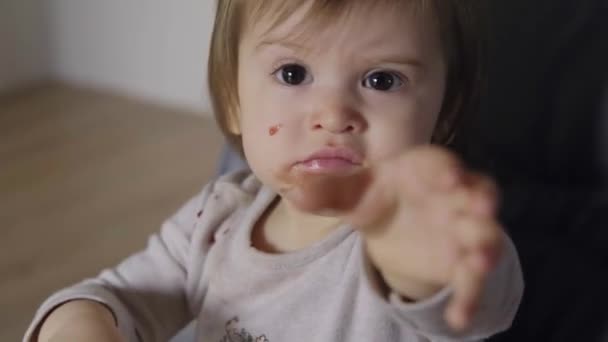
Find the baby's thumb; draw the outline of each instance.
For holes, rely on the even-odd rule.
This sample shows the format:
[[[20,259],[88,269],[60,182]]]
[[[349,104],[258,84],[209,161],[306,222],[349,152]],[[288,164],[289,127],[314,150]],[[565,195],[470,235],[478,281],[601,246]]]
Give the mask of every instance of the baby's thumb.
[[[384,222],[392,218],[398,204],[395,189],[391,184],[389,175],[386,168],[382,167],[377,167],[369,171],[369,180],[367,185],[356,203],[346,215],[345,220],[353,225],[364,233],[373,232],[375,228],[382,226]]]

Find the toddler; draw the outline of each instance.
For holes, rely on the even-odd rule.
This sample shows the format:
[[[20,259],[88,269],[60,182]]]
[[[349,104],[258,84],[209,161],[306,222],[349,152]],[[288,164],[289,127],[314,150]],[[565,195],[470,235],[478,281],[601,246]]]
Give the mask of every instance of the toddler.
[[[483,339],[510,327],[524,288],[517,253],[496,219],[496,190],[491,179],[466,169],[447,147],[464,115],[475,110],[481,79],[480,29],[476,0],[218,0],[209,64],[209,81],[216,118],[227,138],[242,152],[253,171],[230,174],[212,182],[162,225],[161,232],[151,237],[147,249],[132,256],[114,268],[52,295],[39,309],[23,341],[165,341],[193,319],[197,322],[197,341],[410,341],[470,341]]]

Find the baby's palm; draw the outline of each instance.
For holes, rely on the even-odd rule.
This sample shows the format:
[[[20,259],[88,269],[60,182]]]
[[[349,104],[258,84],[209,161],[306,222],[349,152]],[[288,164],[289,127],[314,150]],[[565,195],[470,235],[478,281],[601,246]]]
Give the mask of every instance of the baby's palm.
[[[495,217],[495,204],[497,196],[493,182],[481,175],[464,170],[456,158],[448,152],[434,147],[423,147],[412,151],[373,170],[366,190],[353,210],[347,215],[347,219],[360,229],[365,239],[369,258],[381,274],[389,287],[406,297],[415,300],[426,298],[445,286],[450,286],[455,291],[448,317],[456,328],[467,324],[480,296],[486,277],[498,258],[504,237]]]

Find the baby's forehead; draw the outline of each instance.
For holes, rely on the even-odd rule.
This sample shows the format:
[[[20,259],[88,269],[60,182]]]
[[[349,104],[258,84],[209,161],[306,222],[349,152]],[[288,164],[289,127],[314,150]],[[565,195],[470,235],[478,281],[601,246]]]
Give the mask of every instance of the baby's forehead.
[[[263,36],[272,34],[276,39],[294,38],[300,40],[313,37],[330,26],[339,26],[349,20],[356,20],[359,24],[364,25],[366,21],[375,20],[383,21],[382,13],[398,13],[403,16],[420,14],[430,11],[430,0],[361,0],[339,1],[315,0],[257,0],[255,1],[245,1],[243,29],[247,31],[254,31]]]

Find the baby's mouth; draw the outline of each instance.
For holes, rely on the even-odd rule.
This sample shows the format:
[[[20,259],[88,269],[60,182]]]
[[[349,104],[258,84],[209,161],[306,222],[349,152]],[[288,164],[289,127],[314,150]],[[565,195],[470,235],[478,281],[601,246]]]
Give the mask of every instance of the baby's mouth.
[[[354,172],[360,168],[363,162],[363,157],[356,151],[347,147],[329,147],[317,151],[311,154],[307,157],[294,163],[293,166],[294,171],[306,173],[325,174],[349,174]]]
[[[318,158],[299,163],[293,167],[301,171],[305,171],[313,173],[334,173],[347,172],[359,166],[358,164],[355,164],[349,160],[341,158]]]

